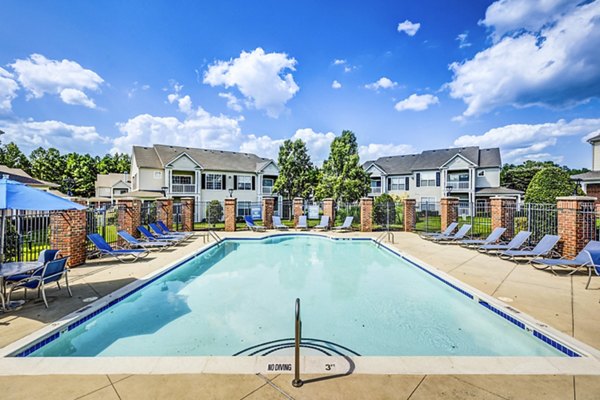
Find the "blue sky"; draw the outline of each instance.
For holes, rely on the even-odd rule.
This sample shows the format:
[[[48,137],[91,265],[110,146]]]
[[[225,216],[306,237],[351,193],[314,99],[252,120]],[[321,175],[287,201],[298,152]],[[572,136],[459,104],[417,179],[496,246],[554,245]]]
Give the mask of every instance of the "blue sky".
[[[357,133],[362,160],[429,149],[459,146],[501,147],[504,162],[519,162],[525,159],[553,160],[574,167],[590,167],[592,154],[584,138],[600,133],[600,0],[577,3],[571,0],[432,1],[256,2],[131,1],[55,2],[3,0],[0,52],[0,129],[6,132],[2,141],[15,141],[26,153],[39,146],[96,154],[112,151],[130,152],[131,145],[161,143],[252,152],[274,158],[283,139],[304,138],[316,162],[326,157],[331,140],[345,128]]]

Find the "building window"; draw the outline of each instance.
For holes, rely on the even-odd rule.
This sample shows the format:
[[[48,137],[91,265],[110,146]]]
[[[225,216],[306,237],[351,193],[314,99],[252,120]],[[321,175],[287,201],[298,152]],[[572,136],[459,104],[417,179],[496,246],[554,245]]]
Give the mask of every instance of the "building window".
[[[268,195],[273,193],[273,191],[272,189],[274,185],[274,179],[270,178],[263,178],[263,182],[262,187],[263,194],[267,194]]]
[[[391,182],[389,190],[396,191],[401,191],[405,190],[405,178],[391,178],[390,180]]]
[[[478,176],[481,177],[485,176],[485,171],[481,170],[483,171],[478,171]]]
[[[237,176],[237,190],[252,190],[252,177],[250,176]]]
[[[238,217],[242,217],[251,215],[251,205],[252,203],[248,201],[240,201],[238,202],[237,203],[237,215]]]
[[[432,187],[436,186],[436,173],[434,172],[422,172],[420,176],[420,186],[423,187]]]
[[[213,190],[222,190],[223,188],[222,175],[218,174],[206,174],[206,189]]]
[[[172,183],[174,184],[191,185],[192,183],[192,177],[190,176],[184,176],[174,175],[176,176],[172,176]]]
[[[154,179],[162,179],[162,171],[154,171]]]

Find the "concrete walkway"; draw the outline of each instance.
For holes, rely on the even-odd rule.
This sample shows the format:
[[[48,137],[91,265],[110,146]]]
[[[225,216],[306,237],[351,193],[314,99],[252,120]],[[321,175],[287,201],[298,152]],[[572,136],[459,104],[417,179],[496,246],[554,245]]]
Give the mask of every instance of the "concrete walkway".
[[[309,382],[299,389],[291,387],[291,375],[202,375],[110,375],[8,376],[0,377],[0,388],[5,399],[29,397],[38,399],[51,398],[71,399],[84,398],[120,399],[157,398],[290,399],[339,399],[358,398],[381,399],[463,399],[600,399],[600,376],[496,376],[492,375],[456,376],[356,375],[337,377],[316,376],[302,377]],[[555,276],[549,272],[536,270],[526,265],[518,265],[454,246],[444,246],[424,241],[414,234],[396,233],[394,247],[444,271],[466,283],[596,348],[600,348],[600,289],[600,277],[596,277],[591,286],[592,290],[585,290],[586,276]],[[127,264],[105,260],[92,260],[84,266],[72,269],[71,279],[74,298],[68,298],[66,291],[49,290],[50,310],[38,301],[31,301],[18,311],[0,315],[0,348],[25,336],[81,307],[93,298],[103,296],[202,247],[204,241],[199,238],[173,251],[152,254],[147,261]],[[248,232],[237,232],[234,236],[257,236]],[[343,236],[377,236],[351,232]]]

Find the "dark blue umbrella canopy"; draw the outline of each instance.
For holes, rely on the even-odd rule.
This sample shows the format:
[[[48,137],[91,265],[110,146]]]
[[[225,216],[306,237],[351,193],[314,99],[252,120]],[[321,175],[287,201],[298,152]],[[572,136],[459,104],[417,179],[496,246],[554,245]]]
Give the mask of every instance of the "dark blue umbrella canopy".
[[[44,191],[30,187],[18,182],[4,178],[0,178],[0,210],[12,209],[17,210],[37,210],[41,211],[64,210],[81,210],[87,207]]]

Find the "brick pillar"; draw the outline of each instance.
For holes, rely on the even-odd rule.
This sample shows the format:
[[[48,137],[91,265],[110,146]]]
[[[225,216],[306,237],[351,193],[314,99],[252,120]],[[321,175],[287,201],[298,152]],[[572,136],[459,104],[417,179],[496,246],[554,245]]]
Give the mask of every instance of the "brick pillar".
[[[360,199],[360,226],[361,232],[372,232],[373,210],[373,198],[365,197]]]
[[[416,215],[416,199],[404,199],[404,219],[403,217],[404,223],[404,232],[412,232],[415,230],[416,220],[417,222]]]
[[[566,197],[557,197],[558,221],[557,231],[561,238],[563,253],[562,255],[566,257],[573,257],[577,255],[589,241],[594,238],[595,226],[594,204],[596,197],[578,196],[570,196]]]
[[[135,237],[139,237],[139,233],[137,227],[141,225],[141,200],[129,198],[127,199],[118,199],[118,229],[127,231],[128,232]],[[119,237],[119,244],[124,244],[125,242]]]
[[[194,225],[195,203],[193,197],[185,197],[181,199],[181,230],[190,232],[194,230]]]
[[[263,197],[262,208],[262,215],[263,225],[268,229],[273,229],[273,220],[274,210],[275,198],[271,197]]]
[[[330,228],[334,225],[335,221],[335,200],[330,198],[328,198],[323,200],[323,215],[328,216],[329,216],[329,226]]]
[[[86,216],[87,210],[80,210],[58,211],[50,213],[50,247],[59,250],[62,256],[69,256],[68,266],[72,267],[84,264],[86,259],[86,241],[87,221]]]
[[[491,217],[491,228],[492,230],[499,227],[504,227],[506,230],[503,236],[507,238],[511,238],[515,235],[514,228],[514,218],[516,210],[516,199],[511,197],[494,197],[490,199]]]
[[[293,210],[294,222],[294,226],[297,226],[299,221],[299,217],[304,214],[303,213],[303,198],[299,197],[297,197],[293,199]]]
[[[173,229],[173,200],[169,198],[162,198],[157,200],[157,220],[163,221],[169,229]]]
[[[454,197],[446,197],[441,199],[440,203],[441,213],[441,229],[442,231],[446,229],[448,225],[458,220],[458,207],[459,199]]]
[[[227,232],[234,232],[236,229],[236,216],[237,198],[225,198],[225,225],[224,230]]]

